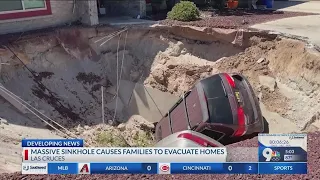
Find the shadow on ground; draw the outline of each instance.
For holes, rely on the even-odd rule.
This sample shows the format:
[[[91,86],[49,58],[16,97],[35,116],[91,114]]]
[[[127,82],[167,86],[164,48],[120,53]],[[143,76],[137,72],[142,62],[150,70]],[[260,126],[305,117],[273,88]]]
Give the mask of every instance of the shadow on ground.
[[[273,9],[277,10],[278,9],[287,8],[289,7],[298,5],[308,2],[307,0],[303,1],[296,1],[282,0],[278,0],[275,2],[274,3]],[[278,1],[280,2],[277,2]]]
[[[258,15],[266,15],[279,14],[283,14],[283,12],[274,10],[268,10],[270,9],[265,10],[259,9],[248,9],[240,8],[238,9],[234,9],[216,10],[212,10],[212,16],[241,16]]]

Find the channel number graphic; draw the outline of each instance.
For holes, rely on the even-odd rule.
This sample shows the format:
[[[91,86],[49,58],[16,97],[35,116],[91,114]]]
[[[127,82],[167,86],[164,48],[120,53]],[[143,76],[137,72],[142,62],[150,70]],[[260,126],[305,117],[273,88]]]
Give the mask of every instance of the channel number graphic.
[[[280,152],[276,151],[274,151],[270,148],[265,148],[262,153],[263,155],[266,159],[266,161],[280,161],[281,159]]]

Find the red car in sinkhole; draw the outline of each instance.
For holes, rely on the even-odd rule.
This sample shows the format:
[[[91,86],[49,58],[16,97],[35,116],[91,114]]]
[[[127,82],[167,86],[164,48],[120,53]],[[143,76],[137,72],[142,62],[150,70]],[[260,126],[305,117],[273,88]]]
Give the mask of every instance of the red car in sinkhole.
[[[201,80],[192,87],[188,92],[184,94],[162,119],[157,123],[155,133],[157,141],[159,141],[168,136],[175,133],[186,130],[190,130],[201,133],[217,141],[220,141],[224,139],[230,139],[247,135],[264,132],[264,119],[262,115],[258,100],[248,80],[243,75],[235,73],[231,74],[227,73],[219,73]]]

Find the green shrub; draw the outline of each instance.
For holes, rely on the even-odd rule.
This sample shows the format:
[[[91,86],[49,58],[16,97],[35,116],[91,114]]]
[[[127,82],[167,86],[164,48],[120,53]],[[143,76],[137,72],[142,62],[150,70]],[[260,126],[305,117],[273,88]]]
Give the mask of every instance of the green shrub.
[[[135,134],[134,133],[133,140],[134,144],[136,144],[136,147],[151,147],[153,144],[153,139],[152,135],[148,132],[145,132],[141,131],[143,132],[139,132]]]
[[[106,131],[99,133],[96,138],[96,143],[97,141],[98,146],[107,147],[129,147],[128,143],[126,141],[121,134],[116,134],[116,132],[112,131]]]
[[[167,18],[172,20],[185,21],[191,21],[196,20],[199,18],[200,14],[199,10],[193,2],[187,1],[182,1],[179,3],[177,3],[167,15]]]

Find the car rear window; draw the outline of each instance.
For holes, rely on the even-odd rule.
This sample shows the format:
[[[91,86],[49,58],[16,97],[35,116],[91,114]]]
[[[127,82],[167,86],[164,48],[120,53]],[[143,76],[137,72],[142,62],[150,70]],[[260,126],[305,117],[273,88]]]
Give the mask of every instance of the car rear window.
[[[222,84],[222,80],[220,76],[219,75],[216,75],[212,76],[202,80],[201,82],[202,84],[207,98],[222,97],[226,96],[226,93],[224,88]]]
[[[233,124],[233,116],[230,103],[228,98],[227,93],[222,81],[221,77],[219,75],[215,75],[201,81],[207,100],[208,105],[209,117],[209,122],[212,123]]]
[[[233,124],[233,116],[230,104],[228,98],[217,98],[215,99],[208,99],[208,103],[209,117],[211,123],[216,123],[229,124]]]

